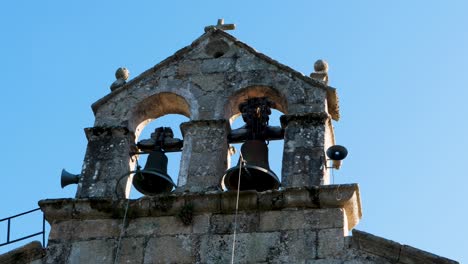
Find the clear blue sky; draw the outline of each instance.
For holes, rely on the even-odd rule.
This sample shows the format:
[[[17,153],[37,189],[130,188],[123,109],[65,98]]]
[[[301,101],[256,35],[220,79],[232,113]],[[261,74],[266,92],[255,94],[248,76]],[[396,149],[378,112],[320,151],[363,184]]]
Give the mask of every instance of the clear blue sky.
[[[2,151],[0,161],[3,169],[0,190],[0,218],[38,207],[36,201],[47,198],[74,197],[77,185],[61,189],[59,182],[62,167],[79,174],[87,144],[83,128],[92,126],[94,119],[90,105],[108,93],[117,67],[124,66],[129,69],[133,78],[190,43],[202,34],[204,27],[223,17],[227,23],[236,23],[238,29],[229,33],[263,53],[305,74],[312,72],[314,61],[322,57],[330,63],[330,85],[338,89],[342,119],[334,124],[337,143],[345,145],[350,153],[341,170],[335,172],[335,183],[359,183],[364,215],[357,229],[464,262],[468,262],[467,192],[468,176],[464,164],[468,164],[468,109],[468,5],[465,1],[303,1],[121,1],[10,1],[3,3],[0,12],[1,43],[0,48],[1,95],[0,99]],[[152,125],[171,125],[177,131],[177,126],[168,118],[156,121]],[[278,164],[281,158],[280,151],[271,151],[272,163]],[[174,177],[178,169],[174,155],[170,171]],[[0,240],[4,239],[5,225],[0,223]]]

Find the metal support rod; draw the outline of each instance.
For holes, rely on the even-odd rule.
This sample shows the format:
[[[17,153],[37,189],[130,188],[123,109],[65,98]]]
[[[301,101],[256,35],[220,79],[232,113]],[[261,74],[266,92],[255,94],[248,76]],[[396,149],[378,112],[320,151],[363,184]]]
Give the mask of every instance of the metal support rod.
[[[0,222],[7,221],[7,238],[5,243],[0,243],[0,247],[6,245],[14,243],[23,240],[36,236],[43,234],[42,235],[42,243],[44,248],[45,246],[45,223],[46,219],[44,213],[42,216],[42,231],[19,238],[11,240],[11,219],[27,214],[40,210],[40,208],[38,208],[12,216],[6,218],[0,219]]]
[[[20,216],[31,213],[32,212],[40,210],[40,208],[37,208],[35,209],[21,213],[13,216],[7,217],[3,219],[0,219],[0,222],[4,221],[8,219],[15,218],[19,216]]]
[[[11,218],[9,218],[7,222],[7,243],[11,242],[10,241],[10,230]]]
[[[27,239],[32,237],[37,236],[41,234],[42,234],[42,232],[38,232],[33,234],[32,234],[24,237],[13,240],[12,240],[7,243],[0,244],[0,246],[1,246],[14,243],[19,241]]]
[[[44,249],[46,247],[45,240],[45,220],[46,222],[45,218],[45,214],[43,213],[42,229],[42,245]]]

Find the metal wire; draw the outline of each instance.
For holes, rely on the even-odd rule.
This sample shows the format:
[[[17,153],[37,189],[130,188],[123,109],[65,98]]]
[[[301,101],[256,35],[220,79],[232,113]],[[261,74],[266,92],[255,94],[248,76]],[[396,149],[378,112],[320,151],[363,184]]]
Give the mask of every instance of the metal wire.
[[[237,226],[237,219],[238,213],[239,199],[241,176],[242,169],[242,165],[243,165],[245,161],[243,158],[241,150],[240,152],[240,158],[239,167],[238,182],[237,191],[236,204],[234,220],[234,224],[233,241],[232,245],[231,264],[233,264],[234,263],[235,253],[236,240]]]
[[[117,245],[116,256],[114,262],[114,264],[118,263],[120,250],[121,240],[123,235],[125,231],[125,224],[128,210],[129,206],[129,203],[130,199],[127,199],[124,215],[123,219],[122,226],[118,241]],[[130,197],[130,192],[129,195]],[[130,191],[131,193],[131,190]]]
[[[126,202],[125,210],[122,225],[121,230],[117,244],[116,256],[114,262],[114,264],[118,263],[119,258],[121,242],[122,237],[125,231],[125,224],[127,216],[129,205],[131,190],[131,188],[130,188],[127,201]],[[133,173],[137,172],[138,171],[140,167],[138,163],[138,158],[136,161],[137,170],[133,171],[129,171],[131,172],[125,174],[118,179],[115,191],[116,197],[118,197],[117,190],[117,188],[119,188],[120,181],[125,177],[127,177]]]

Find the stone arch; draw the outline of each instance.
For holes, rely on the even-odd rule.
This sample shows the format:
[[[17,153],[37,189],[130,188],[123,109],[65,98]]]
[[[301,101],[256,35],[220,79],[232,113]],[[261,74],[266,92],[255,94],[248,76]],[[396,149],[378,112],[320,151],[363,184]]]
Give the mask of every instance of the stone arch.
[[[132,114],[131,112],[130,125],[129,123],[130,128],[134,128],[135,136],[137,140],[141,132],[146,125],[153,120],[164,115],[169,114],[180,114],[185,116],[191,119],[191,113],[189,104],[185,98],[177,94],[169,92],[162,92],[146,98],[134,107]]]
[[[253,85],[255,86],[250,86],[240,89],[230,96],[225,104],[224,114],[224,118],[232,123],[232,122],[240,113],[238,107],[240,103],[244,102],[247,98],[262,97],[267,97],[276,104],[274,108],[285,114],[289,113],[288,112],[288,105],[286,96],[276,89],[272,87],[268,86],[258,85]]]
[[[162,92],[146,97],[134,106],[129,114],[128,125],[129,129],[134,131],[135,144],[137,142],[142,131],[151,121],[168,114],[179,114],[191,118],[190,105],[184,97],[175,93],[169,92]],[[131,175],[125,184],[125,197],[129,198],[133,175]],[[129,168],[135,168],[137,156],[136,159],[130,159],[129,164]]]

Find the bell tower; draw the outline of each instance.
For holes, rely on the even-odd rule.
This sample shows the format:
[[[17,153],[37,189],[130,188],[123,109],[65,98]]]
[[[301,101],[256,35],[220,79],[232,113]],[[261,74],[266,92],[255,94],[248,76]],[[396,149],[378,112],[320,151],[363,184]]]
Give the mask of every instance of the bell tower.
[[[78,183],[75,199],[54,199],[40,201],[40,206],[51,226],[46,255],[33,263],[323,263],[456,263],[449,260],[357,230],[349,233],[360,221],[362,214],[359,188],[357,184],[330,185],[330,168],[340,168],[340,160],[346,156],[346,149],[336,145],[332,122],[340,117],[336,89],[328,85],[328,65],[323,61],[317,61],[311,76],[306,76],[268,57],[225,32],[236,27],[219,19],[217,25],[204,28],[206,32],[189,45],[133,79],[129,79],[128,69],[120,68],[108,95],[91,105],[96,119],[93,126],[85,129],[88,142],[81,173],[77,175],[64,174],[64,184]],[[140,139],[140,133],[147,123],[166,114],[182,114],[190,120],[181,124],[182,138],[175,138],[170,127],[157,128],[149,139]],[[282,171],[276,174],[269,168],[268,140],[284,140]],[[180,170],[176,183],[167,174],[167,152],[181,151]],[[233,143],[242,143],[240,159],[229,165]],[[279,126],[270,126],[270,115],[272,108],[282,112]],[[231,121],[240,114],[245,124],[240,128],[231,130]],[[129,199],[129,191],[132,185],[145,196],[134,200]],[[142,167],[136,165],[140,155],[148,155],[148,162]]]

